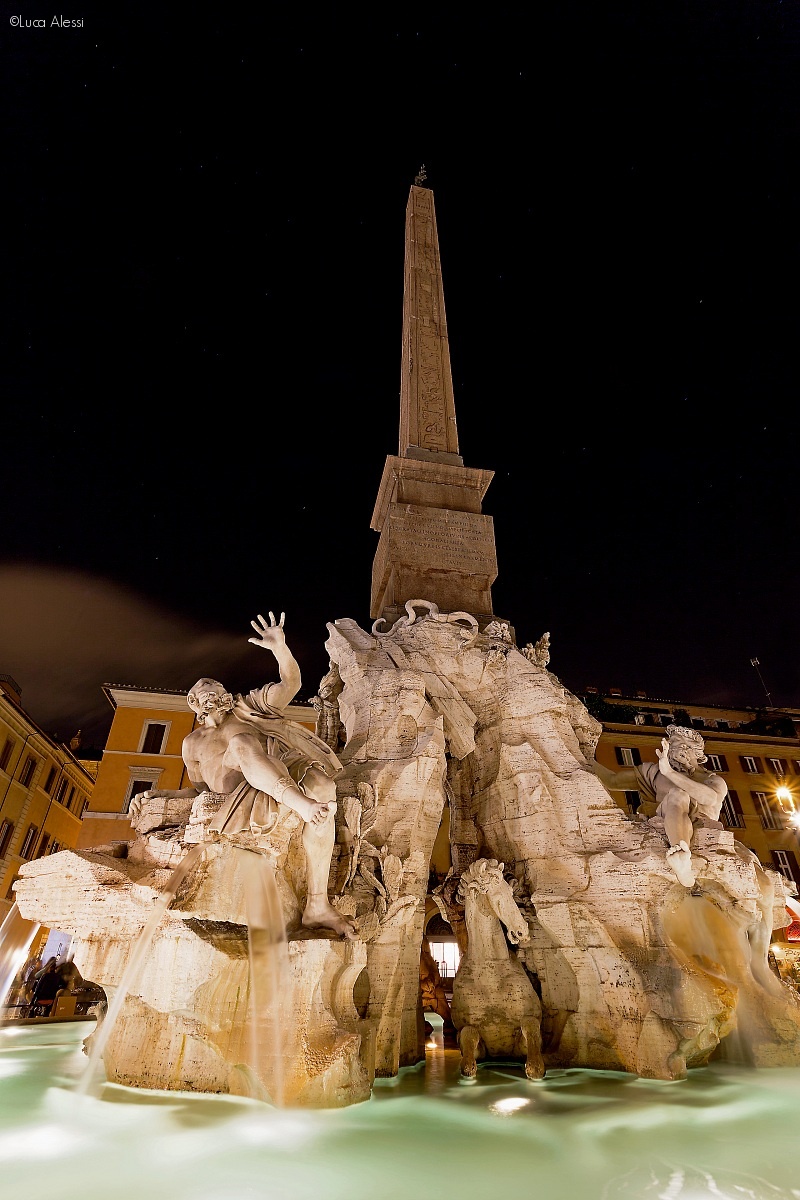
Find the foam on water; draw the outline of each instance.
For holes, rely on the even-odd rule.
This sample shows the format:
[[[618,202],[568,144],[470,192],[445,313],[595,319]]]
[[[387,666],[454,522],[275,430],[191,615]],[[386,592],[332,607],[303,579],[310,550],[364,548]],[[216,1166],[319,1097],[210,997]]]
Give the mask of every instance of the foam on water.
[[[0,1031],[0,1061],[7,1075],[0,1085],[0,1157],[4,1194],[24,1194],[27,1200],[51,1200],[52,1194],[83,1200],[230,1200],[261,1196],[274,1200],[428,1200],[445,1195],[474,1200],[503,1195],[563,1200],[800,1200],[800,1171],[794,1150],[796,1115],[800,1108],[800,1070],[751,1071],[722,1064],[691,1072],[688,1081],[676,1085],[643,1080],[613,1072],[566,1070],[532,1084],[517,1065],[481,1067],[472,1087],[459,1087],[457,1051],[431,1051],[427,1064],[403,1070],[394,1086],[378,1086],[371,1101],[344,1110],[279,1110],[246,1098],[148,1092],[106,1085],[97,1096],[77,1096],[72,1090],[85,1062],[79,1048],[86,1025],[65,1023]]]

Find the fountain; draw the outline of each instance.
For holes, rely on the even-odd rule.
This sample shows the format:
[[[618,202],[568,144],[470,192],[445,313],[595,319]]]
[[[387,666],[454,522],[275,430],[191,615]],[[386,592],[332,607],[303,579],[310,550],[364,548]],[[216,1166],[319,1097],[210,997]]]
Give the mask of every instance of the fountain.
[[[188,694],[199,724],[183,743],[189,786],[179,792],[143,792],[132,807],[135,837],[128,846],[61,852],[22,867],[15,894],[22,918],[70,931],[77,967],[109,993],[109,1009],[83,1069],[75,1027],[3,1030],[0,1070],[8,1078],[7,1140],[0,1139],[4,1178],[35,1192],[29,1159],[50,1154],[58,1160],[58,1188],[86,1199],[105,1194],[113,1171],[115,1192],[213,1198],[262,1190],[288,1197],[432,1196],[446,1190],[475,1198],[528,1179],[547,1200],[561,1196],[795,1196],[789,1142],[800,1089],[800,1000],[767,966],[771,929],[785,923],[786,882],[762,866],[718,821],[725,783],[702,767],[702,739],[692,729],[669,727],[657,763],[643,764],[634,784],[656,800],[653,819],[629,818],[613,801],[593,754],[601,727],[549,669],[549,634],[520,650],[511,624],[494,616],[490,588],[496,574],[492,526],[480,507],[491,473],[465,468],[458,452],[432,194],[416,186],[408,207],[400,455],[388,459],[372,523],[382,533],[373,570],[372,628],[343,617],[328,626],[329,671],[319,687],[315,736],[285,718],[301,679],[280,622],[257,619],[253,643],[274,653],[281,680],[236,698],[205,677]],[[470,938],[452,1000],[462,1051],[425,1047],[419,976],[430,859],[445,807],[449,805],[452,871],[434,894],[443,916]]]

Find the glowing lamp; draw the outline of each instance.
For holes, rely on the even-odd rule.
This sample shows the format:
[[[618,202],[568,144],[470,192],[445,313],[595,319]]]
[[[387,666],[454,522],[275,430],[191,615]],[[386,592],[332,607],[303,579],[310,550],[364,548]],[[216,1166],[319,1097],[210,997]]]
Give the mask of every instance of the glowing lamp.
[[[791,816],[795,814],[795,803],[793,795],[790,789],[786,785],[781,785],[776,790],[775,795],[780,807],[784,814]]]

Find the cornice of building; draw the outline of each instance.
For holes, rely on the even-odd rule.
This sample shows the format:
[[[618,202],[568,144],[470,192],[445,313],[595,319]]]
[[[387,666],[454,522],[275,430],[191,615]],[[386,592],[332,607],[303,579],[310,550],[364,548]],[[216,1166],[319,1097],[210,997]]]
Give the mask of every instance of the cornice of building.
[[[706,744],[719,740],[729,744],[737,741],[744,742],[753,742],[759,745],[773,744],[786,749],[797,749],[797,738],[749,733],[745,727],[726,731],[707,728],[697,730]],[[666,734],[666,727],[640,725],[635,723],[603,721],[603,731],[623,732],[627,735],[662,739]]]
[[[158,709],[166,711],[176,711],[187,712],[191,711],[187,701],[187,692],[172,689],[154,688],[144,688],[139,685],[106,683],[102,685],[102,690],[113,708],[121,707]]]
[[[754,719],[757,714],[782,715],[792,718],[800,718],[800,710],[796,707],[752,706],[695,701],[663,697],[653,695],[631,694],[613,691],[592,690],[585,688],[574,693],[585,701],[586,697],[593,697],[611,704],[618,704],[645,709],[648,704],[657,704],[666,705],[672,708],[682,708],[689,712],[693,710],[711,710],[741,714],[744,719]]]

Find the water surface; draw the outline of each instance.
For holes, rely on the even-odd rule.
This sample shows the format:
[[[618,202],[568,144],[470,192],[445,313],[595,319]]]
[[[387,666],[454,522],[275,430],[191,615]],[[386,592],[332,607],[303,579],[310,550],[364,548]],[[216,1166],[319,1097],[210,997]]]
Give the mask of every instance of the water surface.
[[[74,1095],[73,1088],[86,1062],[79,1045],[89,1026],[78,1021],[0,1030],[0,1176],[4,1196],[41,1200],[241,1200],[432,1200],[441,1196],[459,1200],[596,1200],[643,1197],[647,1200],[800,1200],[800,1160],[796,1149],[800,1101],[800,1070],[748,1071],[721,1065],[694,1071],[684,1083],[659,1083],[611,1072],[568,1070],[531,1084],[516,1065],[481,1067],[475,1083],[459,1083],[457,1051],[432,1050],[425,1065],[403,1070],[396,1082],[379,1082],[371,1101],[339,1111],[273,1110],[254,1101],[179,1093],[152,1093],[105,1085],[99,1097]]]

